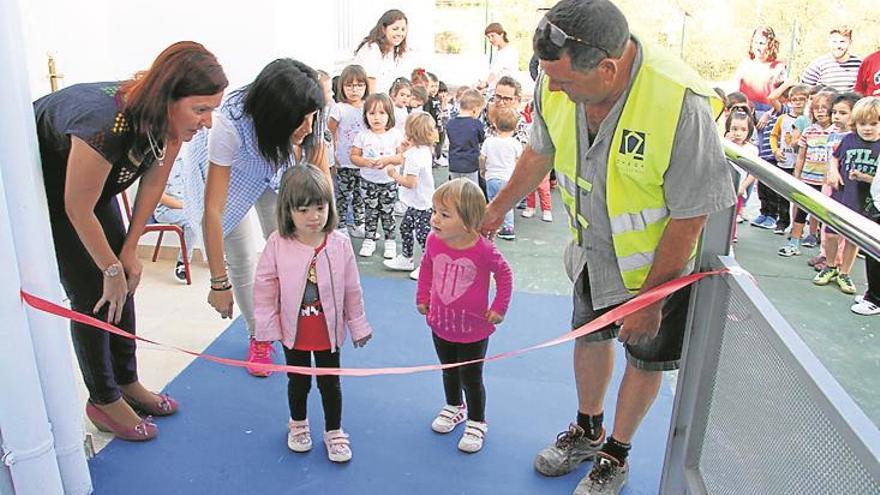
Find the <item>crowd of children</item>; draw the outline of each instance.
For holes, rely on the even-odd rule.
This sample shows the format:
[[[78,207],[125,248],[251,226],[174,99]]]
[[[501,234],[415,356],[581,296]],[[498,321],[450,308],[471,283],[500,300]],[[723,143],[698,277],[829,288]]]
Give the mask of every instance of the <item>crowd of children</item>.
[[[864,97],[851,91],[841,92],[822,85],[812,86],[786,81],[768,95],[772,108],[762,115],[755,115],[749,102],[742,93],[726,94],[726,110],[722,119],[724,137],[744,152],[763,159],[812,188],[830,197],[850,209],[875,221],[880,220],[880,213],[871,194],[872,184],[880,191],[880,180],[874,181],[880,154],[880,98],[873,96]],[[834,284],[846,295],[855,295],[858,290],[850,274],[858,254],[858,247],[812,217],[803,209],[793,205],[764,184],[758,183],[760,215],[751,220],[750,225],[787,236],[787,242],[776,251],[782,258],[802,255],[802,248],[820,248],[820,252],[806,261],[817,273],[813,279],[815,286]],[[866,256],[867,286],[865,296],[856,296],[851,308],[853,312],[862,315],[880,315],[880,274],[872,257]],[[745,221],[740,215],[741,207],[750,195],[755,178],[739,171],[738,222]]]
[[[277,230],[268,239],[259,263],[254,286],[256,340],[264,343],[281,342],[288,365],[339,368],[341,345],[350,337],[356,348],[366,345],[373,333],[366,318],[352,238],[363,238],[357,256],[371,258],[381,237],[383,264],[388,270],[405,271],[417,282],[415,309],[425,316],[439,362],[448,364],[485,357],[489,338],[506,313],[512,290],[512,271],[496,246],[478,233],[487,204],[507,184],[528,141],[529,116],[519,108],[521,88],[513,78],[502,76],[487,97],[475,88],[458,88],[453,99],[439,77],[420,68],[371,94],[369,76],[360,65],[349,65],[335,78],[320,72],[326,100],[319,129],[330,158],[333,184],[313,165],[293,167],[282,178],[277,203]],[[824,87],[784,82],[769,93],[770,110],[757,116],[744,93],[726,94],[726,111],[718,123],[723,136],[747,155],[759,157],[860,214],[880,223],[880,179],[876,173],[880,150],[880,97],[865,97]],[[807,229],[808,214],[760,182],[756,184],[762,209],[751,225],[789,237],[777,253],[785,258],[801,255],[801,248],[822,246],[822,252],[808,261],[816,271],[814,285],[836,284],[847,295],[857,291],[850,275],[859,248],[812,218]],[[469,453],[480,451],[488,431],[481,363],[443,371],[444,404],[430,426],[436,433],[447,433],[466,423],[458,448]],[[353,458],[349,436],[342,428],[342,393],[338,376],[326,375],[316,378],[324,411],[324,442],[330,461],[345,462]],[[295,452],[306,452],[313,447],[306,405],[312,377],[289,372],[288,447]],[[880,314],[880,263],[867,256],[868,286],[865,296],[857,296],[851,311],[865,315]],[[542,220],[552,222],[549,175],[523,206],[522,218],[532,218],[540,206]],[[183,199],[172,181],[155,216],[158,221],[173,221]],[[738,219],[756,180],[739,169]],[[514,211],[508,211],[497,237],[515,240]],[[443,184],[435,188],[435,169],[445,167]],[[184,278],[178,262],[175,276]],[[496,288],[490,303],[490,281]],[[418,262],[416,242],[422,251]]]

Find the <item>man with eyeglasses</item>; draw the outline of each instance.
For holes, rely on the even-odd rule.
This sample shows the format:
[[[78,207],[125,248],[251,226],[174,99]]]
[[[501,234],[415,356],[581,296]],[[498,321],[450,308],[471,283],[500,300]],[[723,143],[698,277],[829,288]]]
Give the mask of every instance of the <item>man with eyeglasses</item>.
[[[690,67],[632,37],[622,12],[607,0],[564,0],[555,5],[539,23],[532,40],[544,74],[537,81],[530,141],[507,185],[489,205],[482,229],[492,234],[501,223],[504,212],[529,191],[554,167],[574,237],[564,256],[567,274],[574,282],[572,328],[578,328],[638,294],[694,270],[696,244],[708,215],[732,206],[735,199],[730,175],[713,120],[722,108],[717,96]],[[574,366],[578,399],[577,421],[537,455],[534,468],[546,476],[560,476],[575,470],[582,462],[593,460],[592,468],[576,487],[574,494],[617,494],[627,480],[629,465],[627,458],[633,436],[659,391],[663,371],[678,368],[690,293],[685,288],[659,303],[630,314],[614,325],[577,339],[574,349]],[[618,393],[613,430],[607,440],[603,423],[603,402],[613,369],[615,337],[626,345],[627,366]]]

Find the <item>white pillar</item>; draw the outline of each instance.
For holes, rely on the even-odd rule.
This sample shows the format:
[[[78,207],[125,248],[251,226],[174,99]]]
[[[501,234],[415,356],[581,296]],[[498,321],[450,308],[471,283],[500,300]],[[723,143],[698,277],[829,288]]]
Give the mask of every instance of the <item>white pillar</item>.
[[[27,320],[19,290],[20,284],[15,250],[13,245],[3,177],[0,172],[0,273],[2,277],[0,284],[0,371],[0,429],[3,433],[3,443],[0,449],[0,460],[8,469],[16,495],[46,495],[63,493],[60,474],[55,457],[54,441],[45,408]]]
[[[8,227],[13,252],[26,253],[18,258],[17,277],[3,277],[4,290],[13,289],[17,297],[19,287],[57,303],[62,300],[41,171],[33,112],[23,52],[18,9],[15,0],[0,0],[0,67],[5,67],[7,76],[0,79],[0,107],[5,111],[0,124],[0,143],[5,143],[0,152],[0,171],[6,196],[4,206],[9,220],[2,220]],[[36,361],[39,383],[34,391],[41,394],[54,436],[54,452],[66,495],[90,494],[92,487],[83,447],[84,436],[81,404],[78,400],[71,361],[70,338],[67,324],[62,320],[29,308],[23,314],[28,319],[19,329],[30,327],[33,350],[29,353]],[[15,263],[16,257],[11,255],[4,263]],[[3,429],[4,438],[8,440],[12,432]],[[14,331],[12,323],[0,331]]]

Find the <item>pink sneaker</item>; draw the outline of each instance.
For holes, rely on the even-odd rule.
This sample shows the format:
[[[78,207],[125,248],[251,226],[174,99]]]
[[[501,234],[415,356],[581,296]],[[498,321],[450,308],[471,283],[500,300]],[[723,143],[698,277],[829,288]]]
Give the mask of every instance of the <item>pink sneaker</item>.
[[[274,364],[271,355],[274,351],[274,349],[271,342],[258,341],[254,339],[250,339],[247,360],[249,363],[268,364]],[[247,370],[250,375],[257,377],[267,377],[271,375],[271,371],[255,368],[248,366]]]

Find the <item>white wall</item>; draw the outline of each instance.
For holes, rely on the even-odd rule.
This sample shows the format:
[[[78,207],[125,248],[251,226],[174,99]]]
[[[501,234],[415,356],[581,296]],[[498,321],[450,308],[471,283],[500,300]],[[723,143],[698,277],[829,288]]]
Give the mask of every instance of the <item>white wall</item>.
[[[265,64],[278,57],[294,57],[318,69],[337,72],[352,59],[354,49],[386,9],[399,8],[407,14],[411,32],[407,41],[424,59],[433,51],[433,0],[411,0],[407,2],[343,0],[308,1],[276,0],[231,1],[129,0],[120,1],[100,0],[28,0],[20,2],[29,83],[33,100],[49,92],[47,53],[53,53],[59,73],[64,74],[61,87],[83,82],[126,79],[136,71],[146,69],[160,51],[175,41],[190,40],[200,42],[216,55],[223,66],[233,88],[251,82]],[[162,244],[177,245],[175,236],[165,236]],[[155,243],[154,236],[145,236],[141,244]],[[252,214],[247,221],[257,222]]]
[[[53,53],[59,70],[65,77],[61,84],[128,78],[135,71],[146,68],[158,53],[172,42],[186,39],[201,42],[220,59],[233,87],[250,82],[268,61],[283,56],[297,58],[315,67],[331,71],[350,59],[354,49],[384,11],[390,8],[401,8],[410,19],[411,34],[408,42],[421,52],[429,54],[433,47],[433,0],[412,0],[403,5],[387,0],[375,1],[339,0],[299,2],[280,0],[257,0],[250,2],[181,2],[177,0],[130,0],[119,2],[107,0],[69,1],[53,0],[30,0],[21,3],[22,21],[31,91],[34,98],[49,92],[46,61],[47,53]]]

